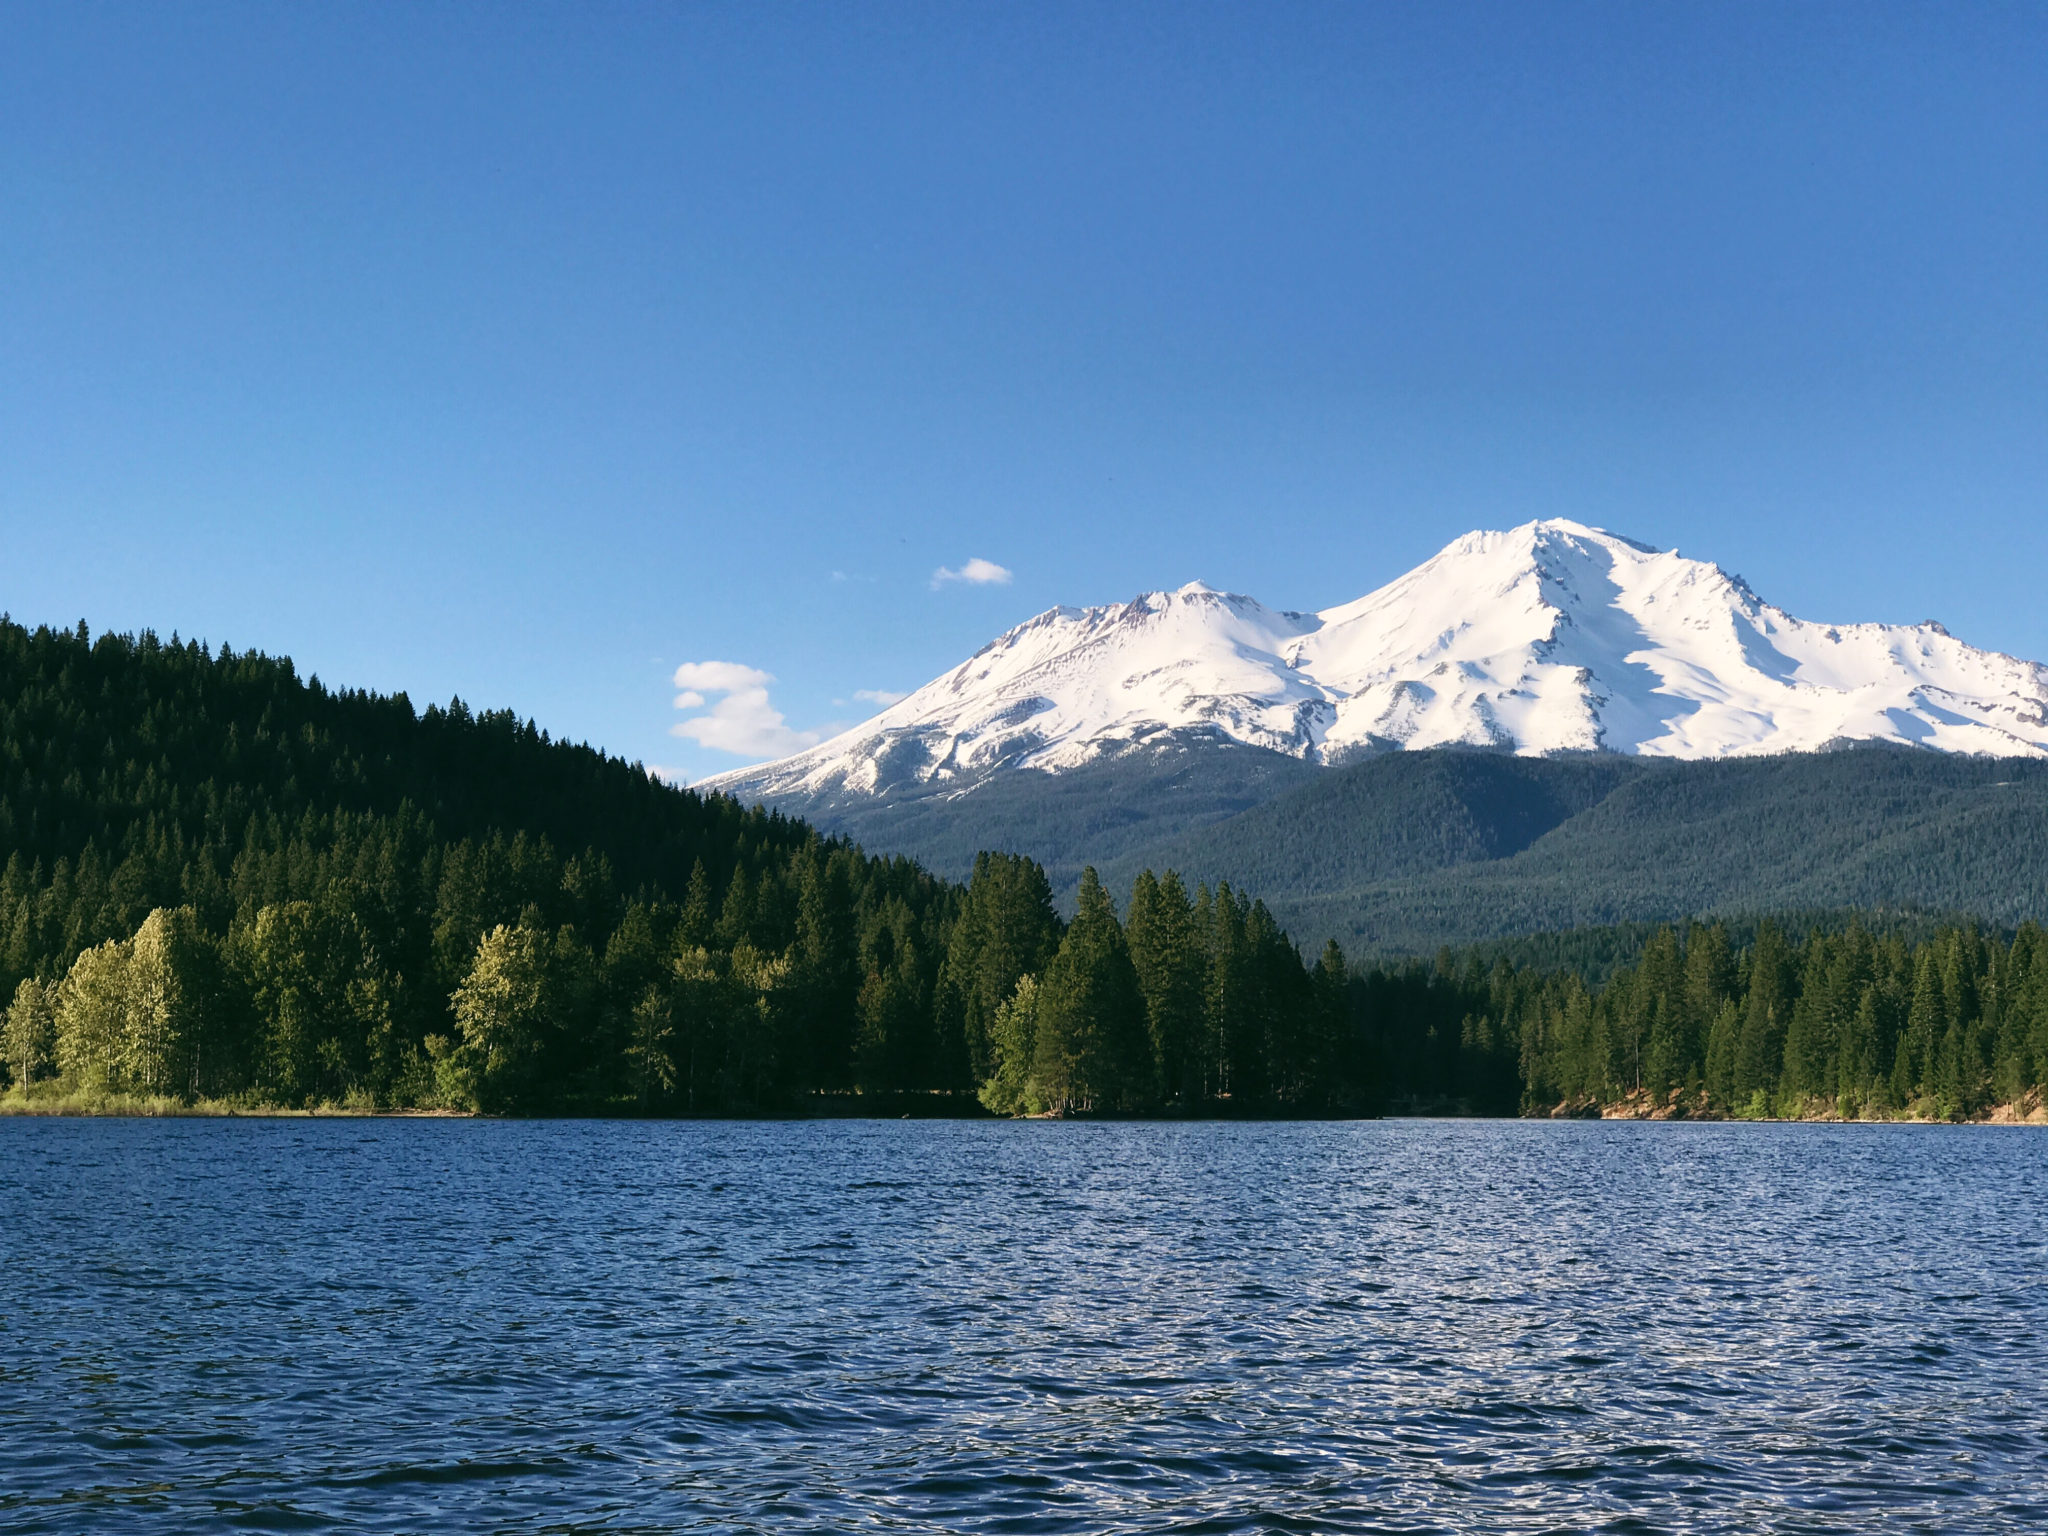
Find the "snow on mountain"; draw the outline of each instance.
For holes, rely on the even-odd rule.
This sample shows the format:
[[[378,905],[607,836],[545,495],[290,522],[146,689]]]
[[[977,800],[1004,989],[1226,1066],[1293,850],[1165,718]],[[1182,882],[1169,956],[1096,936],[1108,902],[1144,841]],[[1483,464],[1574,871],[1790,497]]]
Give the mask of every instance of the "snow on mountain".
[[[1418,568],[1356,601],[1312,615],[1276,609],[1195,583],[1109,607],[1052,609],[1019,626],[880,715],[800,755],[709,779],[705,786],[748,798],[882,793],[911,785],[968,787],[999,767],[1064,768],[1143,745],[1226,739],[1327,763],[1367,751],[1471,744],[1530,754],[1599,750],[1694,759],[1811,750],[1854,741],[1892,742],[1974,754],[2048,756],[2048,667],[1965,645],[1938,626],[1826,625],[1796,620],[1715,566],[1562,519],[1465,535]]]

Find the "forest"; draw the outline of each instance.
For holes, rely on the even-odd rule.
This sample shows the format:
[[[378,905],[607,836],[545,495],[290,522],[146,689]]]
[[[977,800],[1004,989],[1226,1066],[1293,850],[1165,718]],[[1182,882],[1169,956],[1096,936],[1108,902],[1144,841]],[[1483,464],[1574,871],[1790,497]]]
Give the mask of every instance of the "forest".
[[[641,769],[504,715],[326,688],[282,660],[176,640],[25,628],[0,622],[0,988],[6,1104],[19,1108],[415,1108],[518,1114],[1006,1113],[1312,1115],[1408,1112],[1972,1117],[2038,1095],[2048,1072],[2048,940],[2032,923],[2005,934],[1962,923],[1912,935],[1855,921],[1650,929],[1630,963],[1601,974],[1474,949],[1353,966],[1334,943],[1305,959],[1264,904],[1243,892],[1141,871],[1121,907],[1091,870],[1064,920],[1042,867],[1017,855],[983,853],[960,885],[784,818],[663,784]]]
[[[1744,922],[1765,915],[1862,910],[1881,923],[1932,913],[2007,929],[2048,915],[2048,762],[1866,744],[1822,751],[1687,761],[1589,752],[1535,758],[1473,746],[1380,752],[1328,767],[1224,741],[1138,745],[1056,773],[994,768],[965,794],[960,780],[867,794],[794,795],[772,803],[826,831],[910,854],[938,874],[964,881],[981,848],[1027,853],[1045,865],[1064,913],[1088,864],[1121,896],[1142,869],[1178,869],[1186,880],[1256,892],[1288,931],[1315,945],[1333,935],[1359,958],[1706,916]]]

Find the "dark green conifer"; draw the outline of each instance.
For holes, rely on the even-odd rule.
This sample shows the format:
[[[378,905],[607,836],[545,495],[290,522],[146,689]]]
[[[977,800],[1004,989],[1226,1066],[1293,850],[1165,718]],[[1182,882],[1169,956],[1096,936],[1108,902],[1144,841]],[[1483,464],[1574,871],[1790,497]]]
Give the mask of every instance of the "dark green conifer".
[[[1034,1074],[1055,1111],[1128,1111],[1144,1108],[1156,1100],[1142,997],[1123,934],[1108,895],[1092,867],[1084,871],[1075,916],[1038,987]]]
[[[1144,1000],[1149,1039],[1163,1099],[1187,1111],[1201,1106],[1206,1091],[1202,1045],[1204,987],[1208,965],[1196,926],[1196,912],[1179,875],[1170,869],[1162,880],[1146,870],[1134,885],[1126,931],[1132,960]]]

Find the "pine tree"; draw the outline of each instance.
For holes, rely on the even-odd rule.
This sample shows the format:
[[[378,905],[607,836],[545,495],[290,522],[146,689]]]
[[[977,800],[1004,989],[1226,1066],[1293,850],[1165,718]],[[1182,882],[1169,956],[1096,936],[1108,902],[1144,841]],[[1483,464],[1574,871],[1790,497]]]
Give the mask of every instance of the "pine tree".
[[[1027,975],[1020,978],[1013,995],[998,1008],[990,1030],[991,1071],[979,1090],[980,1102],[994,1113],[1011,1115],[1043,1112],[1049,1106],[1043,1087],[1032,1075],[1036,1057],[1038,992],[1037,978]]]
[[[891,947],[889,955],[868,976],[857,999],[860,1022],[856,1048],[856,1081],[865,1093],[889,1092],[928,1086],[926,1070],[929,1064],[928,1015],[918,982],[919,968],[915,944],[907,939]]]
[[[1201,1045],[1206,958],[1198,938],[1195,909],[1178,874],[1170,869],[1162,880],[1145,870],[1134,885],[1126,931],[1131,957],[1144,1000],[1149,1040],[1163,1098],[1169,1103],[1190,1109],[1201,1104],[1205,1088]]]
[[[1796,1108],[1806,1101],[1822,1095],[1832,1097],[1831,1065],[1836,1054],[1830,945],[1824,934],[1809,937],[1798,996],[1791,1009],[1785,1037],[1781,1092],[1789,1107]]]
[[[673,998],[668,988],[650,981],[631,1007],[626,1052],[633,1095],[640,1109],[652,1111],[666,1107],[674,1096],[678,1078],[675,1056],[676,1035]]]
[[[1119,1111],[1142,1108],[1156,1099],[1145,1027],[1143,1000],[1123,934],[1108,895],[1092,867],[1083,871],[1075,918],[1039,984],[1033,1074],[1042,1085],[1050,1107],[1056,1110]]]
[[[1668,924],[1659,928],[1646,946],[1634,980],[1631,1037],[1642,1041],[1641,1085],[1648,1090],[1654,1102],[1662,1103],[1682,1086],[1692,1059],[1684,1009],[1684,971],[1677,931]]]
[[[1059,925],[1046,875],[1037,863],[1021,856],[984,852],[977,856],[967,890],[949,936],[937,983],[936,1010],[942,1037],[940,1049],[964,1057],[964,1073],[975,1082],[986,1080],[993,1070],[992,1030],[995,1013],[1014,993],[1019,978],[1042,971],[1059,944]]]
[[[1742,1105],[1737,1095],[1737,1059],[1743,1026],[1741,1009],[1731,996],[1722,1003],[1709,1028],[1705,1067],[1705,1080],[1709,1105],[1719,1113],[1728,1113]]]
[[[1854,1011],[1843,1028],[1835,1092],[1844,1115],[1855,1115],[1878,1102],[1881,1083],[1879,1073],[1879,1041],[1883,1031],[1877,987],[1874,982],[1863,985]]]
[[[1219,883],[1212,896],[1205,946],[1208,960],[1205,1006],[1207,1036],[1214,1054],[1211,1091],[1240,1112],[1261,1103],[1264,1087],[1262,1018],[1257,990],[1256,962],[1247,932],[1251,903],[1233,892],[1227,883]]]
[[[1778,928],[1767,922],[1760,927],[1749,958],[1749,982],[1742,1029],[1737,1043],[1733,1076],[1733,1096],[1737,1110],[1747,1113],[1772,1112],[1784,1056],[1784,1033],[1792,999],[1792,956]]]
[[[1327,941],[1311,975],[1313,1027],[1316,1039],[1316,1056],[1320,1072],[1312,1102],[1329,1108],[1357,1096],[1359,1069],[1350,1047],[1351,1004],[1350,971],[1343,951],[1334,938]]]
[[[689,877],[681,915],[680,932],[684,943],[693,949],[709,945],[713,941],[712,883],[703,859],[699,857],[693,863]]]
[[[755,909],[754,891],[744,864],[734,868],[713,932],[713,941],[718,947],[728,949],[750,937]]]
[[[1933,1093],[1940,1039],[1945,1032],[1946,1005],[1940,972],[1932,944],[1922,945],[1913,960],[1912,992],[1906,1026],[1895,1060],[1892,1079],[1892,1099],[1899,1108],[1908,1108],[1918,1100]]]
[[[1684,957],[1684,1010],[1689,1036],[1697,1052],[1704,1054],[1710,1029],[1720,1013],[1723,1003],[1734,995],[1738,982],[1737,970],[1726,924],[1695,926],[1688,933]]]

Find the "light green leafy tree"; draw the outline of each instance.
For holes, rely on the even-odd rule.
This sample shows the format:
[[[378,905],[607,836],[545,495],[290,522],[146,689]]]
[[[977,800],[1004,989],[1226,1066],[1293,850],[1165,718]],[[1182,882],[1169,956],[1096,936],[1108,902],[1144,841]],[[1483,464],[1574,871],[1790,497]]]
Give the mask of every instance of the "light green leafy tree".
[[[59,988],[56,1008],[57,1056],[61,1071],[73,1087],[91,1096],[128,1092],[129,982],[132,943],[111,940],[80,953]]]
[[[549,1028],[548,947],[543,936],[525,924],[495,927],[481,939],[469,972],[452,997],[462,1053],[457,1075],[447,1082],[458,1095],[485,1112],[501,1112],[531,1097],[538,1087]]]
[[[6,1015],[4,1030],[4,1056],[16,1087],[25,1094],[30,1084],[54,1069],[56,1044],[56,988],[30,976],[20,981]]]
[[[149,1095],[189,1095],[197,1092],[207,992],[206,979],[208,946],[191,908],[154,909],[134,936],[128,965],[126,1064],[127,1077],[134,1090]]]
[[[515,926],[499,925],[483,937],[468,974],[451,998],[461,1039],[452,1050],[444,1043],[429,1046],[448,1069],[439,1076],[450,1097],[489,1113],[532,1109],[564,1091],[555,1048],[585,1022],[598,987],[594,959],[566,926],[551,940],[526,921]]]

